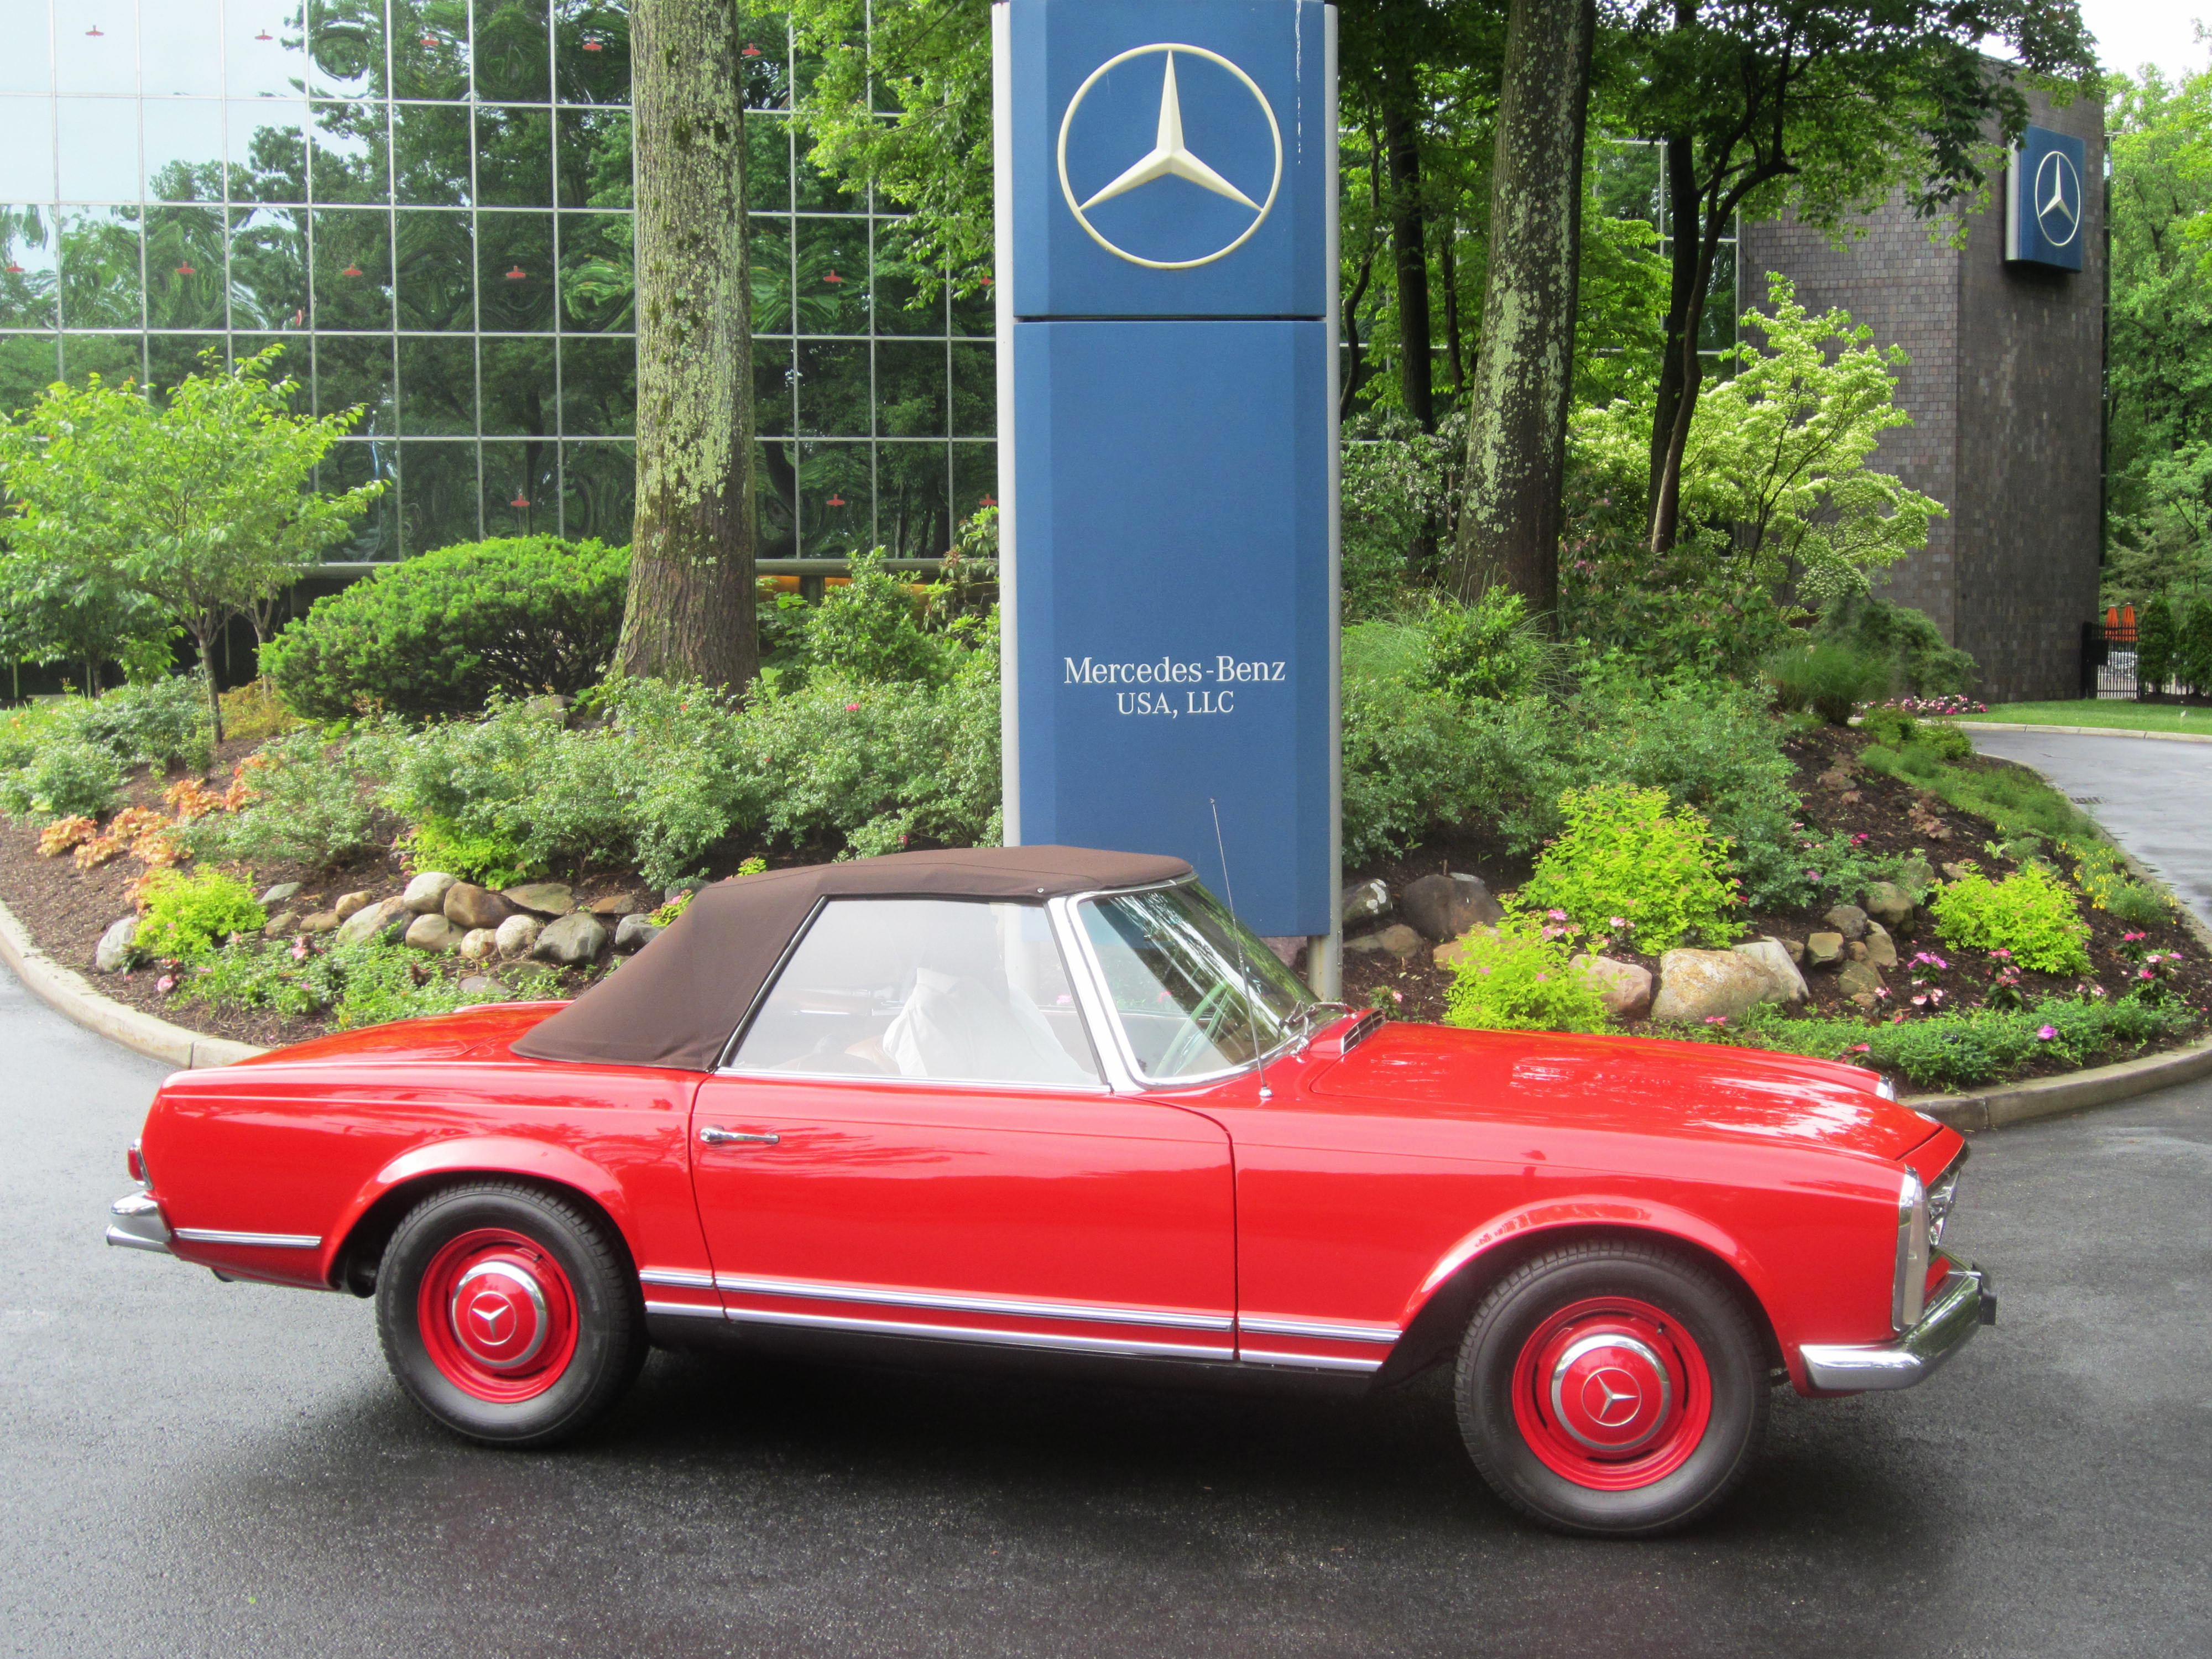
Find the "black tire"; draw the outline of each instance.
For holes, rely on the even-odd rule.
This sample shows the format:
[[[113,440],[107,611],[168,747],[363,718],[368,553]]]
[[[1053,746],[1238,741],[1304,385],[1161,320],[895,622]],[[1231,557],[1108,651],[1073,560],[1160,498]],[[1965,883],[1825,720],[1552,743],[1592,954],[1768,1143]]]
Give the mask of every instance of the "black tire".
[[[581,1432],[614,1405],[631,1385],[647,1352],[641,1294],[626,1251],[607,1224],[574,1200],[520,1182],[483,1181],[441,1188],[415,1206],[393,1232],[378,1272],[376,1297],[379,1333],[391,1371],[412,1401],[442,1427],[480,1444],[519,1449],[548,1446]],[[483,1306],[464,1312],[462,1297],[471,1295]],[[532,1347],[528,1328],[534,1304],[537,1337]]]
[[[1455,1402],[1462,1438],[1477,1468],[1498,1496],[1520,1512],[1554,1529],[1584,1536],[1644,1538],[1686,1527],[1719,1506],[1752,1465],[1765,1424],[1769,1390],[1762,1343],[1741,1300],[1712,1271],[1662,1247],[1625,1241],[1567,1244],[1522,1263],[1490,1291],[1472,1316],[1457,1359]],[[1618,1401],[1632,1402],[1618,1431],[1605,1425]],[[1632,1437],[1600,1447],[1584,1436],[1617,1434]]]

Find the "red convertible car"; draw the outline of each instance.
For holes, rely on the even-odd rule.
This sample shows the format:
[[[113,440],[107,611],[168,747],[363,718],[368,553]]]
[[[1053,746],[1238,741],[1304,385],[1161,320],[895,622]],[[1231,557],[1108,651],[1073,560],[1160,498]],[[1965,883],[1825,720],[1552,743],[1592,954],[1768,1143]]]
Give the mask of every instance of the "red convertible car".
[[[1853,1067],[1692,1044],[1431,1028],[1321,1003],[1174,860],[1048,847],[915,854],[744,877],[707,888],[663,936],[570,1005],[502,1005],[321,1039],[161,1086],[106,1237],[240,1278],[372,1297],[391,1370],[432,1419],[488,1445],[543,1446],[582,1430],[623,1395],[652,1344],[719,1340],[911,1356],[933,1348],[1385,1387],[1448,1363],[1472,1462],[1506,1502],[1553,1526],[1600,1535],[1650,1534],[1709,1511],[1746,1472],[1777,1383],[1816,1396],[1917,1383],[1995,1314],[1984,1275],[1938,1248],[1966,1150],[1958,1133],[1894,1103],[1875,1074]]]

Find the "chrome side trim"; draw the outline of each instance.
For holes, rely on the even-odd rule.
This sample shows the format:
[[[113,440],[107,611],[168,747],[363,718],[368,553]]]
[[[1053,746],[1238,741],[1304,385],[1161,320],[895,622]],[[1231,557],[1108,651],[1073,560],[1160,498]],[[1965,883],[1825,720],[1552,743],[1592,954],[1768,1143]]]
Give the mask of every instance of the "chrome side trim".
[[[1368,1373],[1379,1370],[1384,1363],[1383,1359],[1284,1352],[1245,1347],[1239,1351],[1239,1363],[1279,1367],[1305,1368]]]
[[[968,1326],[924,1324],[895,1320],[751,1309],[729,1309],[725,1315],[732,1322],[859,1332],[1089,1352],[1164,1356],[1227,1361],[1235,1358],[1235,1351],[1225,1343],[1218,1346],[1174,1343],[1123,1338],[1009,1331]]]
[[[1381,1324],[1310,1321],[1267,1316],[1240,1315],[1238,1322],[1241,1330],[1264,1334],[1306,1338],[1314,1340],[1394,1345],[1403,1334],[1400,1328]]]
[[[815,1300],[824,1300],[929,1310],[1227,1333],[1233,1328],[1231,1316],[1121,1309],[1024,1299],[965,1296],[881,1287],[842,1285],[833,1283],[717,1274],[714,1282],[722,1291]]]
[[[648,1315],[655,1315],[699,1317],[720,1321],[725,1317],[723,1310],[719,1305],[709,1305],[648,1301],[645,1302],[645,1310]]]
[[[715,1285],[712,1273],[685,1270],[644,1269],[638,1274],[642,1284],[671,1287],[712,1290]]]
[[[1984,1304],[1990,1299],[1986,1274],[1973,1264],[1944,1252],[1937,1253],[1951,1267],[1932,1304],[1911,1330],[1894,1342],[1863,1346],[1802,1345],[1800,1350],[1810,1385],[1823,1390],[1850,1391],[1893,1390],[1914,1386],[1931,1375],[1972,1337],[1984,1318]]]
[[[171,1231],[158,1202],[146,1191],[137,1191],[119,1199],[111,1206],[111,1214],[117,1218],[105,1230],[105,1242],[111,1246],[172,1255],[170,1248]]]
[[[173,1235],[177,1239],[194,1243],[283,1249],[317,1249],[322,1243],[321,1236],[265,1233],[199,1228],[178,1228]]]

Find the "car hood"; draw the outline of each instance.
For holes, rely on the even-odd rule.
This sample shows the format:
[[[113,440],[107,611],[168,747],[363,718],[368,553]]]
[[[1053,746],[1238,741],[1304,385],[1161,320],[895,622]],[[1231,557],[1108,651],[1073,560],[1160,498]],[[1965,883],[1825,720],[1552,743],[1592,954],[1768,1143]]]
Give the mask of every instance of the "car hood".
[[[400,1021],[314,1038],[238,1062],[242,1065],[308,1064],[375,1060],[380,1061],[446,1060],[472,1055],[482,1057],[502,1056],[508,1044],[568,1004],[564,1002],[520,1002],[479,1006],[452,1014]]]
[[[1877,1074],[1862,1068],[1810,1059],[1701,1043],[1542,1033],[1466,1031],[1443,1027],[1393,1023],[1311,1080],[1310,1092],[1334,1103],[1442,1120],[1494,1121],[1498,1118],[1575,1127],[1814,1145],[1893,1161],[1939,1131],[1934,1121],[1875,1094]]]

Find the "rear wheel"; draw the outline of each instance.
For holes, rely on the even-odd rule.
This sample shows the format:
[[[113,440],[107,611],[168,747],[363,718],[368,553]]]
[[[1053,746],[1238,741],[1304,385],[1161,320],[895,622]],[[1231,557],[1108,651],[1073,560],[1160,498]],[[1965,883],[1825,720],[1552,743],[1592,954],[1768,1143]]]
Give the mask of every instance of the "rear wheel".
[[[545,1446],[579,1432],[613,1405],[632,1382],[646,1353],[641,1302],[621,1249],[603,1223],[571,1201],[518,1182],[476,1182],[434,1192],[403,1218],[387,1246],[377,1278],[379,1332],[392,1374],[418,1406],[448,1430],[483,1443],[517,1447]]]
[[[1565,1245],[1523,1264],[1492,1291],[1473,1316],[1458,1358],[1456,1401],[1462,1436],[1479,1471],[1507,1503],[1558,1529],[1592,1535],[1643,1536],[1680,1528],[1717,1507],[1751,1465],[1765,1424],[1768,1393],[1759,1336],[1736,1297],[1710,1271],[1663,1249],[1632,1243]]]

